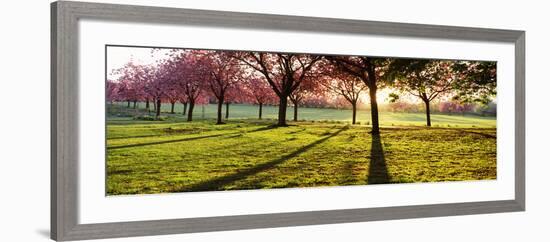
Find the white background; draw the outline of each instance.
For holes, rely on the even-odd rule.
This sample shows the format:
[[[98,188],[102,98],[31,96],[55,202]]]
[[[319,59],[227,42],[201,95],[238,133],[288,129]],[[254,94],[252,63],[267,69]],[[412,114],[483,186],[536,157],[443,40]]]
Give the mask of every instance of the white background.
[[[246,1],[242,0],[224,1],[119,1],[115,2],[152,4],[196,8],[360,19],[501,28],[524,29],[527,33],[527,212],[515,213],[436,218],[283,228],[120,239],[112,241],[293,241],[301,240],[334,241],[396,241],[400,240],[415,241],[519,241],[526,237],[530,241],[548,241],[547,222],[550,212],[550,199],[547,175],[550,168],[546,154],[546,139],[549,134],[547,126],[547,93],[550,88],[547,75],[550,34],[544,22],[550,21],[547,6],[533,4],[526,1],[509,3],[501,1],[457,1],[446,3],[439,1],[378,1],[374,2],[341,0],[334,2],[284,0],[270,1]],[[49,92],[49,1],[11,1],[3,5],[0,11],[2,37],[0,41],[3,47],[0,61],[2,86],[0,96],[5,103],[0,118],[2,149],[1,170],[2,198],[0,202],[0,222],[2,226],[0,241],[46,241],[49,225]]]

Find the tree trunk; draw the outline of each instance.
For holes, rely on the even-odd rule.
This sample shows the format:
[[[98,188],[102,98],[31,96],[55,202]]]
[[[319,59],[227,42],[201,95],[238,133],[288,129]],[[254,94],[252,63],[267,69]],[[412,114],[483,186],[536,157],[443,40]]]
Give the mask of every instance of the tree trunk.
[[[364,78],[363,81],[368,86],[369,92],[371,110],[372,134],[377,135],[380,133],[379,126],[379,117],[377,101],[376,99],[377,87],[376,73],[374,64],[370,58],[367,59],[368,64],[367,69],[368,79],[368,83]]]
[[[380,133],[379,128],[379,118],[378,107],[376,97],[376,95],[377,89],[375,85],[374,87],[369,87],[369,95],[370,99],[371,115],[372,129],[371,133],[374,134],[378,134]]]
[[[194,102],[189,102],[189,109],[187,115],[188,115],[187,120],[188,121],[192,121],[193,117]]]
[[[150,107],[149,99],[146,99],[145,107],[148,111]]]
[[[222,115],[223,99],[224,98],[220,98],[219,100],[218,98],[217,109],[217,123],[215,124],[223,124]]]
[[[153,110],[155,113],[157,109],[157,105],[155,100],[153,100]]]
[[[298,121],[298,101],[296,100],[297,101],[293,101],[294,108],[294,112],[293,121]]]
[[[427,121],[426,125],[429,127],[431,127],[431,123],[430,110],[430,101],[428,100],[423,100],[425,104],[426,114],[426,123]]]
[[[160,115],[161,107],[161,102],[160,98],[156,100],[156,119],[158,119]]]
[[[130,101],[128,99],[127,104],[127,108],[130,108]]]
[[[174,114],[174,110],[175,102],[171,102],[171,112],[169,113]]]
[[[356,124],[356,103],[352,103],[352,124]]]
[[[263,104],[261,103],[259,103],[259,118],[261,121],[262,117],[262,108]]]
[[[137,101],[133,101],[133,109],[136,109],[137,105]]]
[[[183,113],[181,114],[186,115],[187,111],[187,103],[183,103]]]
[[[279,103],[278,120],[278,126],[287,126],[286,122],[286,118],[287,100],[287,96],[283,96],[285,97],[280,97]]]
[[[229,117],[229,107],[230,103],[228,102],[224,103],[226,104],[226,108],[225,117],[226,121]]]

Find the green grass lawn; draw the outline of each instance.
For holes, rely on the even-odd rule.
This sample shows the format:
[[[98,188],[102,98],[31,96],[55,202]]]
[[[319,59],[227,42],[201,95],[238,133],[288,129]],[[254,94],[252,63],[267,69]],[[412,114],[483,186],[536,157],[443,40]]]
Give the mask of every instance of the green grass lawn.
[[[371,136],[370,126],[366,125],[367,113],[360,113],[360,125],[350,125],[345,122],[325,122],[313,121],[291,122],[289,127],[273,127],[274,120],[255,120],[246,113],[254,113],[251,106],[231,105],[230,119],[226,125],[213,125],[214,121],[209,119],[184,123],[176,114],[165,121],[136,121],[129,117],[109,117],[107,128],[107,195],[200,191],[255,189],[299,187],[330,186],[420,182],[496,179],[496,131],[494,118],[434,115],[434,123],[441,127],[424,128],[422,114],[381,113],[381,122],[386,125],[381,130],[381,136]],[[318,119],[323,120],[332,113],[336,120],[346,120],[350,110],[322,110],[325,116]],[[314,117],[313,109],[302,108],[300,118]],[[201,116],[201,107],[195,111]]]

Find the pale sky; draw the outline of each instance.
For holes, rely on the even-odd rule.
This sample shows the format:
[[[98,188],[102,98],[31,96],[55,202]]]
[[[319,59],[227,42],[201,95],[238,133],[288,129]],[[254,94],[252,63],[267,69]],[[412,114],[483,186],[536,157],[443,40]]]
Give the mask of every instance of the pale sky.
[[[136,64],[152,64],[159,60],[167,57],[166,54],[170,53],[170,49],[156,49],[154,53],[152,48],[130,47],[108,46],[107,49],[107,79],[116,79],[116,77],[111,74],[113,70],[118,69],[124,66],[128,62],[132,61]]]

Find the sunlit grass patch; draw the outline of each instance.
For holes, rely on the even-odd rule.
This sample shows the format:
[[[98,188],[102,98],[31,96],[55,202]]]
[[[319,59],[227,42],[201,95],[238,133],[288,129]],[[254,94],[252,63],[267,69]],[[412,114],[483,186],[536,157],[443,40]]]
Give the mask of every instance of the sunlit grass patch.
[[[391,126],[382,128],[380,136],[372,136],[368,125],[350,125],[346,123],[306,122],[291,122],[289,127],[274,127],[271,120],[230,120],[226,125],[214,125],[211,120],[188,122],[177,121],[121,123],[121,119],[107,123],[107,191],[108,195],[198,191],[253,189],[354,185],[379,183],[430,182],[496,179],[496,128],[464,128]]]

